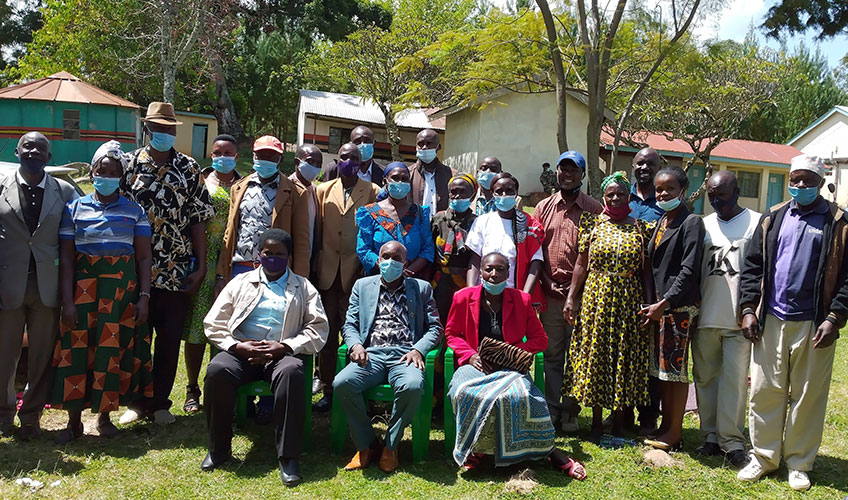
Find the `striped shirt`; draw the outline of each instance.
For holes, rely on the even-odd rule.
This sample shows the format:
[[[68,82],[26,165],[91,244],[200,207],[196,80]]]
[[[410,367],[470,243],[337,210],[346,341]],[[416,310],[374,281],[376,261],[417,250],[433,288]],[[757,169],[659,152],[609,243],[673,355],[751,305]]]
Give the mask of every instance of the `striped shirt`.
[[[139,236],[151,237],[151,229],[147,215],[138,204],[120,196],[113,202],[105,206],[96,200],[93,194],[68,202],[65,207],[59,231],[59,239],[74,240],[77,252],[93,256],[118,256],[134,254],[134,237]]]
[[[396,346],[412,346],[412,334],[409,321],[408,301],[404,282],[393,290],[388,289],[381,281],[377,312],[370,334],[369,347]]]

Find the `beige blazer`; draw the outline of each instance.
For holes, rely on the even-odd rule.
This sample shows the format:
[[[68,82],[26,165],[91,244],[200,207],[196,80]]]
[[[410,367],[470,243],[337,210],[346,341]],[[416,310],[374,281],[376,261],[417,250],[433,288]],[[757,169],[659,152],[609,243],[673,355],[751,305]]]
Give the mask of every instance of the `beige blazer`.
[[[290,271],[285,291],[286,307],[283,320],[283,330],[279,341],[289,346],[295,354],[317,354],[326,343],[329,331],[328,320],[318,293],[314,286],[304,278]],[[246,338],[239,336],[238,328],[258,304],[261,297],[260,273],[264,271],[260,268],[237,276],[228,283],[219,295],[203,321],[205,333],[209,341],[221,350],[226,350]]]
[[[348,292],[352,289],[353,283],[362,274],[362,267],[356,252],[358,228],[356,224],[355,216],[357,209],[375,201],[379,189],[375,184],[358,179],[349,198],[345,204],[343,187],[340,177],[331,181],[325,182],[317,186],[318,209],[322,231],[321,246],[317,262],[317,285],[319,290],[328,290],[333,284],[339,271],[343,291]]]
[[[42,303],[47,307],[59,307],[58,268],[59,249],[58,233],[64,207],[70,201],[77,197],[76,191],[70,184],[46,174],[43,202],[37,228],[31,236],[24,219],[20,199],[20,191],[14,172],[7,175],[0,174],[0,309],[15,309],[22,306],[27,285],[30,254],[34,254],[39,292]]]

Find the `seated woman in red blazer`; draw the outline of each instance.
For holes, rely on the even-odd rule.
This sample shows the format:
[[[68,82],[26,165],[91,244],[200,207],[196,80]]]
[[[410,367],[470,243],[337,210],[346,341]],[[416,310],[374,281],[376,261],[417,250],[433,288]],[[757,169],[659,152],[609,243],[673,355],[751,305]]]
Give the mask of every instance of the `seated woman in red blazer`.
[[[481,342],[487,337],[535,354],[544,350],[549,342],[531,302],[530,294],[506,286],[509,267],[508,258],[499,253],[490,253],[481,258],[482,285],[463,289],[454,295],[445,331],[448,346],[455,351],[458,368],[450,382],[448,394],[456,414],[457,436],[453,454],[455,461],[465,468],[476,468],[483,455],[492,455],[496,466],[504,466],[531,459],[548,458],[551,464],[578,479],[586,478],[583,466],[554,448],[554,430],[542,392],[534,386],[528,375],[505,369],[488,373],[479,352]]]

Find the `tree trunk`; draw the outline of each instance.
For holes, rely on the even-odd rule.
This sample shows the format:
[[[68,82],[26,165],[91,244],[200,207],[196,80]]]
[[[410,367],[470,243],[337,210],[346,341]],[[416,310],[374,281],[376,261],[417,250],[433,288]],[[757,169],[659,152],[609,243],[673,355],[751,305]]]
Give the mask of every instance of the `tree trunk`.
[[[228,92],[228,88],[222,63],[219,55],[212,50],[208,59],[211,66],[212,78],[215,85],[216,97],[216,103],[214,109],[214,113],[217,119],[219,133],[232,135],[240,143],[245,137],[244,130],[239,122],[231,99]]]
[[[176,69],[173,65],[165,64],[163,68],[163,101],[169,103],[175,104],[175,91]],[[176,105],[174,105],[174,106],[176,110]]]
[[[545,24],[548,39],[548,43],[556,78],[557,116],[557,141],[560,153],[568,150],[566,122],[567,114],[567,102],[566,79],[562,57],[558,45],[558,36],[552,13],[547,0],[536,0],[536,3],[540,10]]]
[[[399,147],[401,141],[399,135],[394,113],[391,108],[380,106],[383,111],[386,129],[387,133],[387,137],[391,147],[392,161],[404,161],[400,152]]]

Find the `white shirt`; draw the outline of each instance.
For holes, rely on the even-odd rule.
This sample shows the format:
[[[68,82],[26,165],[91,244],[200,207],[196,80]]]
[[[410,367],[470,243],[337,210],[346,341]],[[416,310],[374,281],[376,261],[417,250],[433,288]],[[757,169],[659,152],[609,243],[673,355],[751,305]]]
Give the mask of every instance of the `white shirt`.
[[[437,204],[437,196],[435,176],[435,170],[431,173],[426,170],[422,167],[421,171],[423,174],[425,182],[424,191],[422,202],[422,206],[430,206],[430,220],[436,212]]]
[[[517,250],[515,245],[511,219],[502,219],[497,211],[477,217],[469,230],[466,242],[466,246],[482,258],[484,256],[492,252],[498,252],[506,256],[509,262],[509,275],[507,279],[507,286],[515,288],[515,275]],[[543,252],[541,246],[530,260],[537,261],[543,261]],[[480,278],[474,285],[480,284]]]
[[[746,253],[750,240],[758,225],[761,214],[744,208],[741,213],[728,221],[723,221],[714,212],[703,219],[706,231],[704,241],[704,254],[702,266],[701,292],[702,297],[699,320],[699,328],[715,328],[731,330],[740,330],[736,318],[738,299],[739,278],[741,270],[741,263]]]
[[[372,173],[373,161],[369,160],[369,165],[368,169],[364,172],[360,169],[357,170],[357,174],[359,178],[367,182],[372,182]]]

